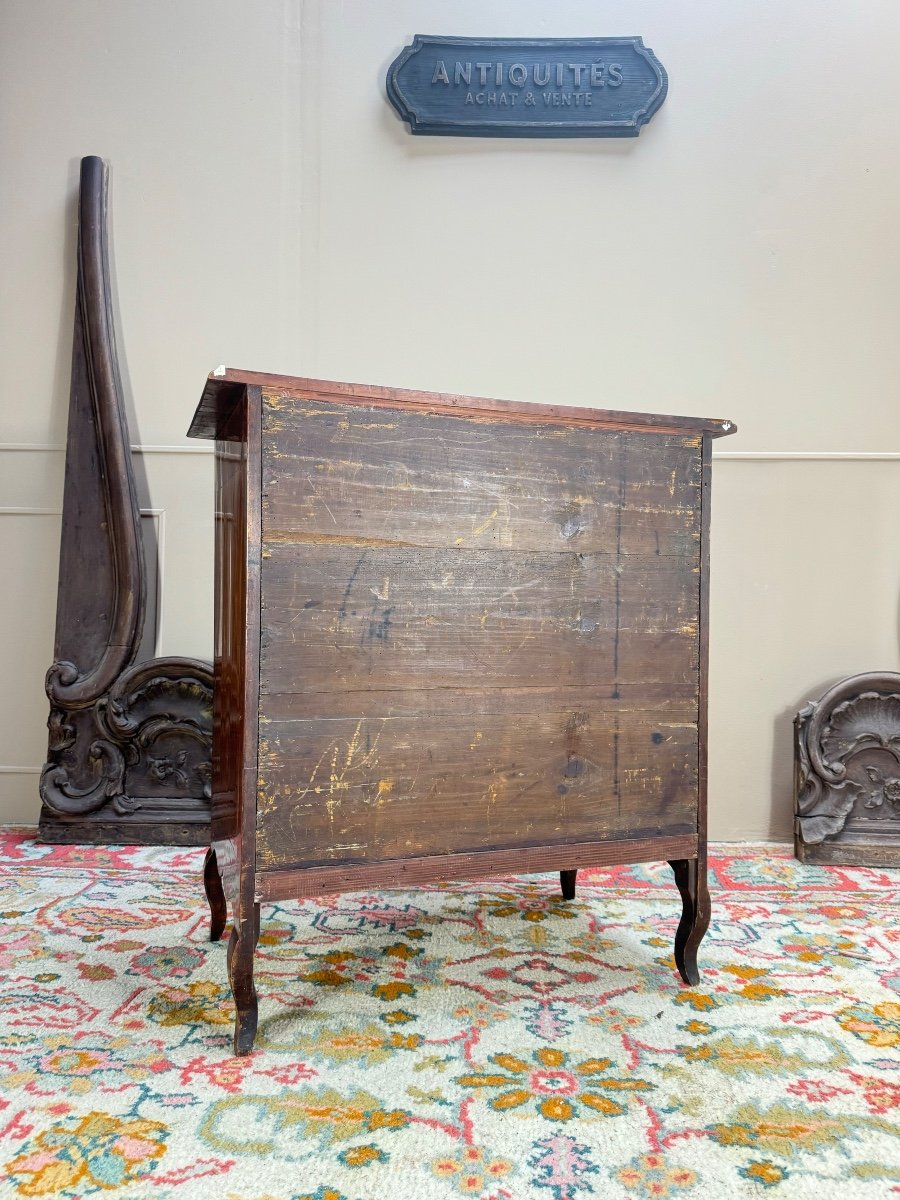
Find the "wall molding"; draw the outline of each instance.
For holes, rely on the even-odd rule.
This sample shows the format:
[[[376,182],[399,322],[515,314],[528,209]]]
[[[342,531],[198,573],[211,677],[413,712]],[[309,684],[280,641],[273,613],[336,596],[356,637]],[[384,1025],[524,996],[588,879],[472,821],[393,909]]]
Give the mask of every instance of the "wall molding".
[[[0,515],[25,515],[62,517],[62,510],[58,508],[54,509],[31,507],[22,507],[0,506]],[[153,508],[151,509],[139,509],[140,516],[158,518],[162,521],[166,510]]]
[[[60,509],[53,509],[30,507],[0,506],[0,516],[46,516],[60,518],[62,514]]]
[[[758,451],[713,451],[713,458],[719,461],[794,461],[798,462],[817,461],[829,462],[858,461],[867,462],[890,461],[900,461],[900,452],[878,451],[778,451],[762,450]],[[216,453],[213,445],[196,445],[135,444],[130,447],[132,454],[149,455],[194,455],[207,456]],[[65,449],[64,444],[46,443],[0,443],[0,452],[11,452],[62,453]]]
[[[155,607],[156,623],[154,642],[154,656],[160,657],[163,638],[163,624],[165,596],[166,530],[166,508],[140,508],[139,512],[140,518],[149,518],[156,521]],[[61,519],[63,510],[29,506],[0,506],[0,516],[25,517],[39,516]]]
[[[214,446],[198,445],[134,444],[130,446],[131,453],[144,455],[161,454],[213,455],[215,451]],[[49,443],[11,443],[0,443],[0,452],[14,452],[63,453],[65,449],[65,444]]]
[[[865,462],[888,461],[900,461],[900,452],[825,451],[713,451],[713,459],[721,461],[748,461],[831,462],[858,461]]]

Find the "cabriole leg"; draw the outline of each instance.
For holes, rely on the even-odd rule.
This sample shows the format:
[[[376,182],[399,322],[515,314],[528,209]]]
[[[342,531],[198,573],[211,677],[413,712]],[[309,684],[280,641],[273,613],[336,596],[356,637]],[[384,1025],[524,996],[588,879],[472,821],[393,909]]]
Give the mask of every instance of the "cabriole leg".
[[[682,916],[675,936],[674,955],[677,968],[684,982],[691,985],[698,985],[700,977],[697,962],[697,951],[710,922],[710,901],[707,884],[705,857],[702,861],[697,859],[670,860],[669,864],[673,871],[683,904]]]
[[[576,894],[576,887],[577,869],[565,870],[560,872],[561,891],[563,899],[568,900],[574,899]]]
[[[255,949],[260,909],[259,904],[254,904],[252,913],[245,919],[236,921],[232,929],[228,950],[228,973],[236,1008],[234,1035],[234,1054],[243,1057],[251,1052],[256,1034],[258,1015],[258,1006],[253,974]]]
[[[211,847],[206,850],[203,872],[204,888],[209,905],[211,917],[210,926],[210,941],[214,942],[220,940],[225,928],[227,917],[227,906],[220,874],[218,868],[215,850]]]

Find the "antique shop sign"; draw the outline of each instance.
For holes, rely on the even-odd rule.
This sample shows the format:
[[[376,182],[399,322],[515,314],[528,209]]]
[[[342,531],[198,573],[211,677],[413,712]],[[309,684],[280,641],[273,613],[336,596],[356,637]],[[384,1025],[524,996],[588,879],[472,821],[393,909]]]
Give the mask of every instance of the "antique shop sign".
[[[387,75],[387,96],[413,133],[482,136],[570,137],[575,136],[636,136],[665,100],[668,80],[664,67],[638,36],[580,39],[481,39],[417,35],[390,66]]]

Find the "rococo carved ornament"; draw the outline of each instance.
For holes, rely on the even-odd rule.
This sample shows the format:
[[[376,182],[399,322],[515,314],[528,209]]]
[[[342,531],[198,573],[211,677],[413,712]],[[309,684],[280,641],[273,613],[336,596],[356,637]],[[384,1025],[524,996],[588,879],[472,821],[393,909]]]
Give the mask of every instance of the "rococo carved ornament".
[[[818,701],[804,706],[795,719],[796,811],[796,855],[805,861],[826,861],[881,865],[900,864],[900,674],[879,672],[857,675],[841,681]]]
[[[209,664],[189,658],[162,658],[136,663],[145,622],[145,577],[139,515],[115,342],[107,244],[107,168],[100,158],[88,157],[81,163],[77,287],[54,662],[46,673],[46,691],[50,702],[48,756],[40,780],[42,837],[54,841],[117,841],[201,843],[207,840],[209,819],[212,674]]]

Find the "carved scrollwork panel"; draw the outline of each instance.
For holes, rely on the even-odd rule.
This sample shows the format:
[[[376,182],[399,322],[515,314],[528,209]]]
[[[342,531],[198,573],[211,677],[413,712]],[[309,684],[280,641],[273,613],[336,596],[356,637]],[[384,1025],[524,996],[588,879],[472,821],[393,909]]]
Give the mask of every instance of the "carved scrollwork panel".
[[[857,675],[841,681],[818,701],[809,704],[795,717],[795,843],[798,855],[805,860],[840,861],[881,865],[900,861],[900,674],[882,672]]]
[[[74,335],[54,661],[47,672],[45,687],[49,699],[48,756],[40,780],[42,837],[52,841],[133,841],[184,844],[209,840],[212,672],[208,663],[188,658],[164,658],[135,664],[145,624],[145,572],[129,437],[115,342],[107,238],[107,167],[100,158],[82,159]]]
[[[63,816],[79,816],[94,812],[103,807],[111,799],[114,804],[122,791],[125,769],[125,758],[120,748],[109,741],[98,739],[90,743],[89,758],[95,766],[96,781],[92,786],[80,787],[74,785],[66,767],[48,762],[43,768],[40,785],[41,796],[45,804],[55,812]]]

